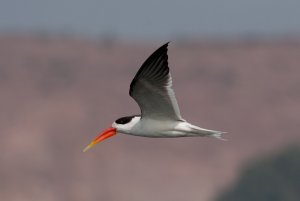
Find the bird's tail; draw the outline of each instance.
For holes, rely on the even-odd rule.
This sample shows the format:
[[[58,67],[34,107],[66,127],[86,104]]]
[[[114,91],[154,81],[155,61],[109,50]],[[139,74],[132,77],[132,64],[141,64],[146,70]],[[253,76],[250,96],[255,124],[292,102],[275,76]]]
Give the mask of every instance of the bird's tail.
[[[193,133],[198,136],[209,137],[216,138],[220,140],[225,140],[225,141],[227,140],[223,138],[223,134],[227,133],[226,132],[211,130],[202,128],[192,125],[190,125],[190,129],[191,128]]]
[[[209,137],[211,137],[216,138],[220,140],[227,141],[227,139],[223,138],[223,134],[227,133],[226,132],[216,131],[215,132],[208,136]]]

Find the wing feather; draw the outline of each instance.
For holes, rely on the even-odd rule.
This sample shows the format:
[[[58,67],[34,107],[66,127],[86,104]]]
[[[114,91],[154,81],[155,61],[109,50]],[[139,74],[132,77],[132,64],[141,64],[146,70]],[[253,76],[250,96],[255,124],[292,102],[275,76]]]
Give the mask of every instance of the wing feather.
[[[168,42],[154,52],[143,64],[140,68],[132,81],[130,85],[130,89],[129,93],[132,98],[137,102],[141,110],[142,118],[165,119],[174,120],[182,120],[176,98],[175,99],[175,94],[172,88],[172,80],[168,65],[168,57],[167,52]]]

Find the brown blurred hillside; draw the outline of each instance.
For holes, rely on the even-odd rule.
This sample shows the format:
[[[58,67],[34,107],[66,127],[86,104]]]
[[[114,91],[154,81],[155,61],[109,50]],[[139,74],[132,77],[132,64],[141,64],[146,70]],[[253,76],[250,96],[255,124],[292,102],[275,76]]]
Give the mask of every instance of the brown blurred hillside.
[[[235,181],[241,167],[251,158],[277,150],[283,146],[300,141],[299,129],[300,101],[300,42],[296,40],[246,41],[207,41],[171,42],[169,49],[169,61],[176,93],[183,117],[194,124],[211,129],[226,131],[227,142],[202,138],[156,139],[128,136],[120,134],[100,144],[87,153],[81,153],[82,149],[103,129],[109,126],[117,117],[140,113],[139,109],[128,93],[130,81],[144,60],[157,48],[164,43],[139,43],[116,41],[105,42],[101,41],[63,37],[12,36],[2,35],[0,39],[0,91],[1,95],[0,132],[0,194],[1,200],[12,201],[31,201],[35,200],[52,201],[97,201],[101,200],[146,201],[200,201],[210,201],[222,190]]]

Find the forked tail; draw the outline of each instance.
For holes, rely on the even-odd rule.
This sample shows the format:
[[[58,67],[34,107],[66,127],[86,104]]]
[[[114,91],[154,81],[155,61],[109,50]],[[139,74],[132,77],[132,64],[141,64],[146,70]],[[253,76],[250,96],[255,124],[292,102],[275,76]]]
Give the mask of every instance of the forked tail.
[[[224,136],[221,136],[227,132],[216,131],[210,135],[207,136],[210,137],[216,138],[220,140],[226,141],[228,140],[222,137]]]
[[[206,137],[210,137],[217,138],[217,139],[226,141],[226,139],[224,139],[222,135],[226,133],[227,132],[217,131],[202,128],[192,125],[190,125],[190,129],[191,128],[193,133],[196,135]]]

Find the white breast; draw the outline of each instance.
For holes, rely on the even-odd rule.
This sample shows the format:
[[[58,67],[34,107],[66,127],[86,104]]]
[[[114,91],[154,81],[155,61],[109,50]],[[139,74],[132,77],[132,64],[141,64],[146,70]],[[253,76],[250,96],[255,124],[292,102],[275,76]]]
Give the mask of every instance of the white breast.
[[[182,121],[162,121],[144,118],[143,118],[135,124],[132,128],[130,132],[131,135],[141,136],[148,137],[182,137],[187,136],[187,134],[190,130],[187,125],[189,123]]]

